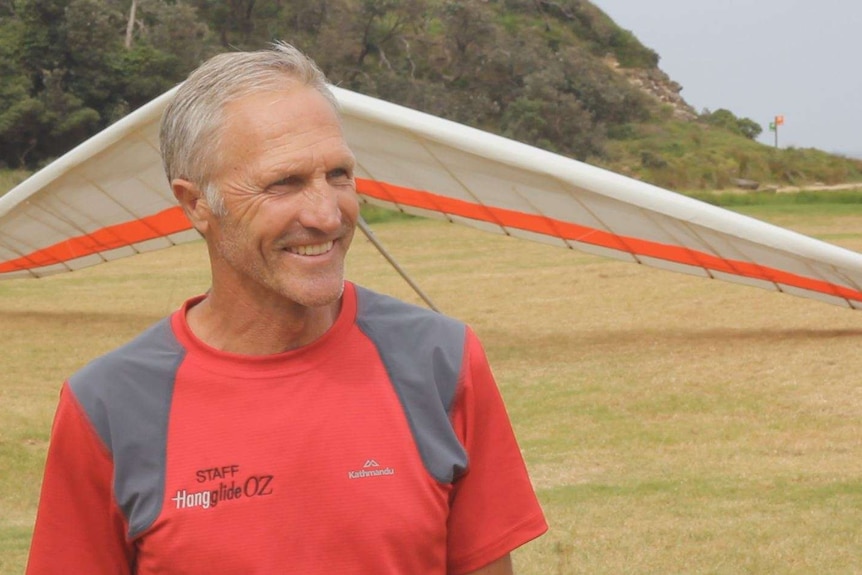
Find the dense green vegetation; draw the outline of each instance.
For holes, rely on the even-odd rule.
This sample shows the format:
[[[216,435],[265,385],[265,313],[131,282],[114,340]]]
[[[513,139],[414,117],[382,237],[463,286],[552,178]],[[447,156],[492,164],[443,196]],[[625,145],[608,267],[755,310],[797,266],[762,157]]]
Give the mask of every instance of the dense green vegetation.
[[[731,187],[738,178],[777,184],[826,183],[862,180],[862,163],[812,150],[775,150],[752,141],[762,129],[758,123],[723,109],[682,120],[666,105],[628,80],[635,72],[673,84],[658,68],[659,56],[586,0],[245,0],[0,0],[0,167],[35,169],[174,85],[207,56],[228,49],[258,49],[276,38],[292,42],[312,56],[337,85],[465,123],[675,189]]]
[[[862,161],[831,154],[815,149],[790,148],[780,149],[764,145],[725,129],[702,122],[691,122],[669,119],[665,121],[656,120],[639,125],[636,131],[625,138],[608,142],[605,156],[591,162],[616,171],[678,191],[727,189],[737,187],[741,180],[758,182],[761,189],[773,189],[790,185],[803,187],[818,184],[826,185],[862,181]]]
[[[694,198],[717,206],[742,209],[751,206],[767,206],[773,208],[789,209],[800,208],[800,213],[809,212],[817,207],[826,206],[830,209],[855,213],[862,212],[862,184],[858,188],[836,191],[827,191],[805,190],[795,193],[776,193],[772,191],[760,191],[741,194],[730,192],[696,192],[691,194]]]

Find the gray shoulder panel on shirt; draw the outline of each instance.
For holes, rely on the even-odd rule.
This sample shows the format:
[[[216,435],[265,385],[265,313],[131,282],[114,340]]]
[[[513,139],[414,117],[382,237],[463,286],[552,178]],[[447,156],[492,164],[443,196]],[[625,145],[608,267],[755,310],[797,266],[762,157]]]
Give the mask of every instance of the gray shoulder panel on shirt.
[[[432,477],[442,483],[452,482],[465,472],[467,467],[467,454],[454,432],[449,416],[457,392],[462,366],[466,333],[466,327],[463,323],[439,314],[357,286],[357,325],[375,344],[404,410],[424,465]]]
[[[165,489],[167,426],[176,372],[186,353],[171,331],[170,319],[164,319],[127,344],[93,361],[70,378],[70,386],[98,434],[112,455],[114,463],[114,489],[117,502],[128,520],[130,538],[139,534],[152,524],[160,512]]]

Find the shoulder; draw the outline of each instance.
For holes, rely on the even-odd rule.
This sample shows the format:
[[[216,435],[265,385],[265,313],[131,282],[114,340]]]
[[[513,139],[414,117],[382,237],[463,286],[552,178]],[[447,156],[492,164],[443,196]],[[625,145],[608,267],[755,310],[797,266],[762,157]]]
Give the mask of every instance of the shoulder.
[[[164,318],[127,343],[91,361],[69,378],[70,385],[76,395],[82,392],[94,392],[104,385],[114,385],[136,379],[141,373],[174,369],[184,350],[174,336],[170,326],[170,318]]]
[[[468,463],[466,453],[452,426],[450,415],[455,404],[464,367],[468,329],[464,323],[439,313],[356,286],[357,303],[356,322],[359,329],[374,345],[391,383],[402,405],[423,462],[430,475],[440,482],[448,484],[464,473]]]
[[[445,315],[356,285],[357,311],[357,323],[361,329],[373,331],[385,330],[388,334],[424,340],[447,340],[454,337],[463,345],[466,330],[466,326],[463,322]]]
[[[449,316],[356,286],[357,304],[356,323],[360,330],[374,343],[391,374],[404,374],[429,370],[437,376],[454,383],[458,380],[465,357],[466,341],[469,331],[464,323]]]
[[[177,370],[186,353],[172,332],[170,318],[165,318],[152,326],[128,343],[92,361],[69,378],[69,388],[99,435],[110,449],[117,431],[128,427],[132,431],[139,430],[147,420],[154,421],[163,419],[172,394]]]

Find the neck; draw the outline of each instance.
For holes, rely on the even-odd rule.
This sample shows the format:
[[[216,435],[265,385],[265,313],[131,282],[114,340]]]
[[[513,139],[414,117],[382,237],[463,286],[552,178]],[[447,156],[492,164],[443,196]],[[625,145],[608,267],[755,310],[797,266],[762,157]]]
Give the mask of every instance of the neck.
[[[202,302],[188,310],[187,319],[189,327],[196,337],[213,348],[228,352],[246,355],[270,355],[298,348],[313,342],[324,334],[335,322],[341,307],[341,298],[330,304],[318,307],[307,307],[281,300],[270,302],[255,301],[251,303],[227,294],[220,293],[213,289]]]

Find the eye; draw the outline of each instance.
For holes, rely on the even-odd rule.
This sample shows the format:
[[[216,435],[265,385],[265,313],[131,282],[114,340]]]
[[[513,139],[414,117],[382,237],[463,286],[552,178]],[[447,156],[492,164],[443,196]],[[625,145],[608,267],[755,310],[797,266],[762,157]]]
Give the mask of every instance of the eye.
[[[283,191],[286,189],[293,189],[303,186],[304,180],[301,176],[291,175],[272,183],[268,188],[274,191]]]
[[[352,182],[353,178],[353,174],[351,169],[345,167],[341,167],[332,170],[327,173],[327,179],[334,182]]]

